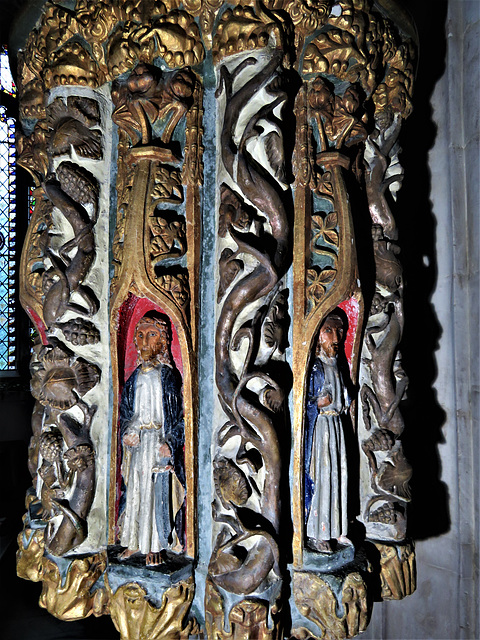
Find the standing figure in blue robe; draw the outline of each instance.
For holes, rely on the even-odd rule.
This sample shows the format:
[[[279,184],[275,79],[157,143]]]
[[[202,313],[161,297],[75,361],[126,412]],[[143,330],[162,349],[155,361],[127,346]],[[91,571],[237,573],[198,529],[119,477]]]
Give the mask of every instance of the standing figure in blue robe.
[[[120,413],[120,435],[122,446],[122,478],[125,491],[121,497],[119,520],[120,524],[120,544],[127,548],[118,556],[122,561],[138,553],[146,555],[146,565],[157,565],[164,561],[166,548],[181,553],[185,545],[184,519],[185,505],[184,430],[182,392],[182,380],[171,355],[170,325],[167,318],[158,312],[150,311],[136,325],[134,338],[139,357],[139,365],[127,381],[121,396]]]
[[[347,495],[348,475],[344,428],[340,416],[346,412],[350,403],[338,366],[338,355],[343,343],[345,330],[342,316],[332,312],[326,318],[320,328],[315,357],[308,383],[306,407],[305,460],[305,522],[307,547],[325,553],[331,553],[334,546],[352,544],[348,538]]]

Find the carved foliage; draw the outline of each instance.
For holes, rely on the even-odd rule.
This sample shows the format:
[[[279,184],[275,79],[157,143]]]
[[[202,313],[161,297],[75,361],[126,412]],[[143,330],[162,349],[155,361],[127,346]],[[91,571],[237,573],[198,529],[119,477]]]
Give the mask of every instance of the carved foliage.
[[[79,545],[87,536],[87,517],[93,500],[95,484],[95,453],[90,434],[91,423],[97,407],[89,404],[82,398],[100,383],[100,369],[65,346],[58,337],[59,333],[76,348],[97,343],[100,338],[98,327],[80,316],[93,316],[100,310],[97,292],[84,282],[89,277],[96,255],[96,225],[98,214],[100,185],[94,174],[78,164],[77,157],[98,161],[104,156],[99,103],[94,99],[79,95],[57,98],[46,108],[46,120],[34,130],[42,133],[41,155],[35,155],[35,145],[31,156],[33,172],[43,187],[35,192],[37,202],[22,260],[23,280],[22,302],[32,307],[45,346],[36,345],[31,366],[31,390],[38,403],[32,421],[35,431],[30,451],[32,472],[36,466],[41,483],[34,479],[41,502],[40,516],[47,521],[44,540],[46,549],[53,554],[62,555]],[[48,166],[55,167],[55,173],[50,170],[47,182],[46,175]],[[58,156],[60,160],[53,163],[52,159]],[[61,18],[61,12],[51,15]],[[70,318],[62,318],[69,311]]]
[[[362,0],[341,0],[325,22],[325,29],[306,46],[303,67],[305,73],[320,73],[333,75],[342,80],[360,84],[369,97],[375,93],[374,102],[381,109],[390,108],[406,117],[411,113],[411,94],[412,90],[414,47],[411,42],[399,45],[390,21],[372,9]],[[317,28],[319,21],[311,18],[316,14],[312,11],[309,26]]]
[[[217,497],[214,506],[217,535],[209,567],[212,583],[236,595],[234,601],[240,603],[245,595],[262,594],[272,607],[276,599],[275,590],[279,577],[277,535],[280,515],[279,490],[281,468],[277,430],[283,419],[285,390],[276,379],[276,363],[286,345],[282,328],[287,323],[286,292],[280,293],[281,279],[289,263],[288,243],[289,235],[285,193],[279,180],[265,179],[266,174],[251,157],[254,139],[257,149],[263,149],[271,176],[281,174],[278,168],[285,164],[281,122],[272,115],[277,106],[281,113],[286,102],[279,55],[275,53],[265,65],[253,57],[244,57],[233,70],[222,65],[217,96],[222,98],[225,109],[221,135],[221,155],[224,174],[236,190],[224,183],[220,189],[221,202],[218,225],[220,264],[218,299],[220,306],[216,337],[216,382],[226,421],[217,433],[214,477]],[[255,92],[265,84],[268,88],[266,105],[259,109],[249,107]],[[233,81],[250,65],[256,65],[256,74],[250,75],[233,90]],[[261,118],[270,133],[276,135],[275,152],[269,146],[272,135],[262,136],[263,127],[254,128]],[[234,139],[240,118],[243,113],[242,133]],[[247,139],[252,144],[247,152]]]
[[[131,583],[122,585],[113,593],[108,583],[107,588],[109,595],[109,611],[116,628],[120,633],[121,640],[135,640],[139,638],[148,638],[152,640],[160,640],[164,638],[172,638],[187,639],[197,634],[200,630],[195,620],[186,618],[186,614],[192,602],[195,589],[193,578],[179,582],[167,589],[163,593],[161,606],[157,608],[148,601],[146,591],[137,583]]]
[[[112,89],[112,98],[116,107],[112,117],[131,142],[121,137],[118,183],[122,190],[114,244],[115,263],[120,264],[123,258],[127,212],[131,209],[129,216],[140,222],[139,210],[145,211],[143,237],[148,281],[174,302],[185,317],[189,317],[190,287],[188,270],[179,265],[165,267],[162,263],[166,260],[178,260],[187,252],[187,224],[183,215],[184,189],[182,182],[190,175],[198,183],[202,166],[200,153],[193,158],[194,151],[200,150],[202,105],[198,103],[202,96],[201,85],[195,74],[187,68],[173,72],[162,72],[157,68],[140,63],[125,81],[115,83]],[[182,156],[179,141],[182,137],[185,126],[186,156],[182,167],[178,167]],[[164,207],[168,203],[174,205],[171,210]],[[139,191],[139,184],[144,184],[144,189]],[[116,286],[116,275],[112,288]]]
[[[144,1],[127,3],[117,0],[108,3],[79,0],[74,11],[52,3],[47,5],[39,27],[32,32],[27,42],[25,60],[30,74],[44,81],[47,88],[59,85],[80,85],[97,87],[130,69],[139,61],[148,63],[160,55],[170,67],[199,64],[203,59],[204,51],[198,27],[192,16],[178,8],[180,4],[173,0],[165,3]]]
[[[150,225],[151,238],[150,245],[150,256],[153,261],[157,261],[161,259],[168,258],[180,257],[186,253],[186,239],[185,222],[182,220],[174,220],[170,221],[160,216],[156,216],[151,218]]]
[[[161,136],[161,141],[165,146],[170,143],[174,129],[191,104],[195,83],[195,76],[187,69],[180,70],[173,73],[163,74],[156,68],[141,63],[134,70],[124,83],[116,82],[112,88],[112,97],[115,107],[112,117],[114,122],[128,134],[134,146],[140,142],[147,144],[152,141],[152,125],[160,118],[170,118]]]
[[[342,579],[338,599],[328,582],[318,575],[308,572],[296,572],[294,574],[294,594],[296,605],[302,614],[317,625],[322,633],[321,638],[335,639],[350,638],[364,631],[367,627],[371,611],[371,601],[367,597],[367,586],[360,573],[348,573],[346,577]]]
[[[285,31],[288,25],[279,12],[268,10],[265,4],[259,3],[254,7],[238,5],[233,9],[227,9],[223,14],[213,39],[212,51],[214,63],[218,63],[226,56],[245,51],[265,48],[270,42],[274,42],[276,47],[280,48],[282,44],[286,44]]]
[[[97,612],[98,602],[102,597],[102,589],[93,590],[92,589],[106,568],[106,553],[98,553],[85,558],[70,560],[68,567],[63,575],[56,563],[51,558],[44,558],[43,562],[42,591],[39,601],[40,606],[44,607],[53,615],[62,620],[69,621],[80,620],[93,613],[97,615],[103,611]]]
[[[399,346],[403,331],[403,281],[401,264],[398,257],[400,250],[396,241],[398,234],[394,218],[387,201],[386,192],[390,189],[394,194],[403,175],[397,159],[398,149],[396,142],[399,132],[400,116],[382,112],[377,117],[375,130],[369,137],[366,148],[366,187],[372,223],[373,251],[376,270],[376,292],[371,305],[362,354],[363,363],[360,393],[364,431],[360,431],[363,451],[369,466],[362,472],[368,473],[370,481],[370,492],[363,497],[362,515],[369,524],[373,535],[388,540],[402,540],[406,533],[405,505],[410,499],[409,481],[412,473],[411,468],[403,453],[400,439],[404,428],[404,423],[399,407],[408,385],[408,379],[402,367]]]
[[[416,588],[416,573],[415,552],[413,543],[409,543],[400,545],[375,543],[376,548],[380,552],[381,582],[381,595],[383,600],[399,600],[413,593]]]
[[[47,125],[50,130],[49,139],[49,149],[53,156],[69,154],[72,146],[79,156],[98,160],[102,156],[101,132],[96,128],[100,123],[100,117],[98,109],[98,104],[95,100],[76,96],[70,96],[65,103],[61,97],[55,100],[47,107]]]
[[[42,462],[37,472],[42,480],[40,495],[44,519],[48,520],[54,516],[61,515],[62,519],[58,527],[47,525],[45,543],[48,550],[57,555],[62,555],[85,539],[87,533],[86,520],[93,498],[95,474],[94,451],[89,433],[92,419],[96,410],[96,406],[88,406],[81,398],[99,382],[100,372],[97,367],[78,357],[61,344],[40,348],[36,363],[33,367],[33,375],[31,385],[32,393],[45,407],[45,424],[39,437],[39,452]],[[83,424],[66,411],[77,406],[83,414]]]

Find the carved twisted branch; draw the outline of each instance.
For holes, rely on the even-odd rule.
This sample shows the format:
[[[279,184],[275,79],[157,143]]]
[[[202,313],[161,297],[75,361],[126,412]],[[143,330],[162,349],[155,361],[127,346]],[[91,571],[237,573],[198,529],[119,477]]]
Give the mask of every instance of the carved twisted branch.
[[[256,225],[257,234],[238,232],[230,220],[227,226],[229,236],[237,245],[237,250],[222,254],[223,268],[233,267],[233,286],[226,296],[219,315],[216,336],[216,382],[222,407],[230,419],[217,435],[217,446],[222,447],[237,435],[242,439],[231,469],[243,474],[237,465],[246,463],[253,473],[264,466],[265,482],[262,490],[257,486],[251,474],[243,480],[248,486],[248,493],[255,492],[258,496],[258,512],[244,506],[237,493],[229,503],[234,515],[214,514],[216,521],[228,524],[234,533],[229,537],[225,528],[218,534],[210,566],[210,574],[218,585],[236,594],[249,594],[267,588],[263,584],[272,569],[279,577],[277,536],[280,516],[280,490],[281,460],[277,430],[281,418],[284,394],[278,383],[257,364],[263,325],[271,324],[280,282],[289,264],[290,229],[286,209],[287,195],[280,185],[285,169],[279,116],[287,99],[279,72],[282,55],[275,52],[270,61],[234,93],[233,88],[234,80],[249,66],[259,64],[255,57],[248,57],[231,72],[224,64],[220,69],[220,80],[217,97],[225,92],[225,116],[221,135],[222,161],[229,176],[246,200],[257,208],[262,225]],[[250,116],[237,144],[235,135],[242,114],[255,93],[263,87],[272,100]],[[263,131],[261,120],[269,122],[271,131],[262,138],[271,168],[264,169],[248,150],[250,141],[261,138]],[[241,311],[263,298],[265,302],[252,320],[233,332]],[[248,340],[248,347],[240,375],[236,375],[231,352],[239,349],[243,340]],[[251,272],[235,281],[244,264],[237,257],[242,254],[255,259],[256,265]],[[235,557],[235,549],[249,539],[249,546],[244,558]],[[256,396],[247,386],[253,379],[265,385]],[[225,478],[217,493],[220,499],[231,479]],[[252,450],[256,450],[257,456],[252,460]],[[272,339],[273,351],[278,344]],[[255,527],[246,525],[253,520]]]
[[[377,534],[384,539],[400,540],[405,534],[405,503],[410,500],[410,490],[408,485],[411,475],[411,468],[404,455],[400,439],[405,425],[399,407],[408,386],[408,379],[402,367],[399,346],[402,337],[404,321],[403,312],[403,288],[402,267],[397,257],[400,250],[396,243],[398,232],[388,201],[389,189],[395,197],[395,183],[400,183],[403,176],[401,168],[397,162],[398,147],[397,140],[400,128],[400,116],[387,114],[377,117],[376,128],[367,141],[365,157],[366,163],[366,189],[371,217],[374,224],[372,228],[374,255],[376,274],[376,291],[371,307],[366,330],[362,356],[363,368],[360,394],[364,429],[371,434],[362,443],[362,449],[367,458],[371,492],[364,496],[363,516],[370,525],[379,528]],[[384,502],[376,511],[372,511],[373,504]]]

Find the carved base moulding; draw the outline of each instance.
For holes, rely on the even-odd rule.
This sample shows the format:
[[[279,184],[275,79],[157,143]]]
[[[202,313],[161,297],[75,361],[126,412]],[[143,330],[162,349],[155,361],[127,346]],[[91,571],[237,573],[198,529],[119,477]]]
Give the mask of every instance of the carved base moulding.
[[[402,178],[398,142],[401,124],[411,111],[416,42],[414,26],[392,0],[246,1],[234,7],[215,0],[78,2],[48,3],[19,56],[20,111],[23,130],[18,137],[18,161],[35,182],[35,205],[21,259],[20,298],[37,331],[31,362],[31,389],[35,400],[29,458],[32,483],[17,555],[17,575],[44,584],[39,604],[64,621],[109,614],[123,639],[146,638],[350,638],[366,629],[374,599],[401,599],[415,590],[415,551],[406,536],[411,470],[403,451],[401,402],[409,385],[400,352],[404,323],[402,270],[395,200]]]
[[[318,629],[318,636],[313,633],[306,635],[300,630],[294,631],[293,638],[311,637],[332,640],[336,639],[351,638],[366,630],[371,612],[372,604],[367,592],[367,583],[359,572],[353,571],[345,575],[333,576],[321,576],[308,572],[294,572],[293,586],[296,605],[301,614],[314,623]]]
[[[264,640],[279,640],[283,637],[281,619],[281,599],[274,600],[273,607],[263,598],[244,597],[240,596],[236,597],[216,587],[211,579],[207,578],[205,594],[205,629],[208,638],[220,640],[239,640],[253,638],[258,638]]]
[[[412,541],[404,544],[387,544],[375,543],[375,546],[380,553],[381,598],[384,600],[400,600],[407,596],[411,595],[416,589],[416,574],[415,551]]]

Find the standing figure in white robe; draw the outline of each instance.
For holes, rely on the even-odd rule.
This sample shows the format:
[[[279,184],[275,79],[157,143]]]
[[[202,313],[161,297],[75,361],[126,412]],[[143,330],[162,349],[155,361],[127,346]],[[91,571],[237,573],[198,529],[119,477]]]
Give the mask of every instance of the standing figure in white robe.
[[[180,375],[173,362],[170,352],[169,326],[159,313],[151,312],[138,321],[135,331],[135,342],[139,355],[140,364],[128,379],[122,394],[120,409],[120,432],[123,446],[122,477],[125,489],[121,502],[121,527],[120,544],[127,548],[119,557],[123,560],[139,552],[146,556],[146,564],[151,565],[159,564],[164,559],[162,552],[168,548],[182,552],[184,544],[184,509],[185,487],[184,458],[184,430]]]
[[[306,435],[305,444],[305,505],[307,546],[315,550],[328,553],[333,551],[332,541],[342,544],[351,544],[347,537],[348,524],[347,507],[347,492],[348,476],[345,438],[341,416],[347,410],[349,402],[341,376],[338,369],[338,354],[343,342],[344,332],[343,320],[339,315],[332,313],[327,316],[320,329],[315,358],[310,376],[307,397]]]

